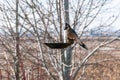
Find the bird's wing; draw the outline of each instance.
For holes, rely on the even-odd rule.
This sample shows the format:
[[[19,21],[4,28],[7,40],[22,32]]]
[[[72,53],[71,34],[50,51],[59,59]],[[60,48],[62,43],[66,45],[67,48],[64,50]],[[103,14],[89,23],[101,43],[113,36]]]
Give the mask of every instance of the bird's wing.
[[[71,29],[73,33],[74,33],[77,38],[78,38],[78,36],[76,32],[74,31],[76,30]]]

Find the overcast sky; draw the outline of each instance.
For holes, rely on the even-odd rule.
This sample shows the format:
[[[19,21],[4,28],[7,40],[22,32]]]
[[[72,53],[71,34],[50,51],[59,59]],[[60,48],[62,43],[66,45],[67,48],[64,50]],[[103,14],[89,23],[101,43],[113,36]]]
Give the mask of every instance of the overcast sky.
[[[119,13],[120,11],[120,0],[113,0],[112,3],[113,8],[115,5],[116,10],[115,8],[116,12],[113,11],[113,13]],[[119,17],[115,23],[114,22],[113,26],[115,26],[115,27],[120,29],[120,15]]]
[[[103,11],[105,7],[105,10],[103,14],[98,15],[97,19],[89,26],[91,27],[95,27],[99,25],[99,24],[108,25],[106,24],[112,22],[115,18],[117,16],[120,14],[120,0],[111,0],[109,3],[104,6]],[[120,15],[115,22],[111,25],[113,28],[114,29],[120,29]],[[0,0],[0,2],[6,1],[4,0]],[[9,1],[10,0],[8,0],[8,1]],[[43,0],[43,1],[44,1],[45,0]],[[107,10],[107,8],[108,8],[108,9]]]
[[[98,26],[96,25],[101,24],[101,22],[106,25],[108,25],[105,23],[110,22],[111,22],[116,18],[114,17],[118,16],[117,20],[111,25],[113,29],[120,29],[120,0],[111,0],[111,2],[107,4],[106,4],[104,8],[109,8],[107,9],[109,10],[105,9],[106,10],[103,14],[98,16],[98,21],[94,21],[93,25],[94,23],[94,26]],[[92,26],[92,25],[91,24],[91,26]]]

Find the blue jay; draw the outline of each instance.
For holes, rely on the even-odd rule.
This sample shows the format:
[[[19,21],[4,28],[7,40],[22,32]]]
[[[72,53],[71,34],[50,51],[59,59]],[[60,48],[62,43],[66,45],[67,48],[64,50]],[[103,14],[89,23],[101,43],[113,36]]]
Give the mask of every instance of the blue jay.
[[[87,46],[82,42],[79,40],[78,36],[74,30],[72,29],[68,23],[65,24],[65,29],[63,29],[67,31],[67,39],[69,40],[73,40],[77,42],[78,44],[79,42],[79,45],[86,49],[87,50],[88,50]]]

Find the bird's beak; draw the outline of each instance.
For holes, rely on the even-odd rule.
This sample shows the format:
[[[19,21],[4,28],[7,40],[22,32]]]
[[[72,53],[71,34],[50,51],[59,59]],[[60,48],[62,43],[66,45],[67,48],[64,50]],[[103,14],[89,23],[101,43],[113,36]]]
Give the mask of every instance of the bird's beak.
[[[65,26],[64,30],[66,30],[68,28],[68,24],[66,23],[65,22]]]

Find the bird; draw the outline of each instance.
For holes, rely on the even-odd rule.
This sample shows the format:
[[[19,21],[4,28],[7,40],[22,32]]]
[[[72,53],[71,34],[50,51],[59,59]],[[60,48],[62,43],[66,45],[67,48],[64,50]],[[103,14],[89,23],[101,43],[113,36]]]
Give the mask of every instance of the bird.
[[[87,50],[88,50],[87,46],[81,41],[79,39],[77,34],[74,29],[72,29],[70,25],[67,23],[65,23],[65,28],[63,29],[67,31],[67,39],[69,40],[73,40],[77,42],[80,46]]]

